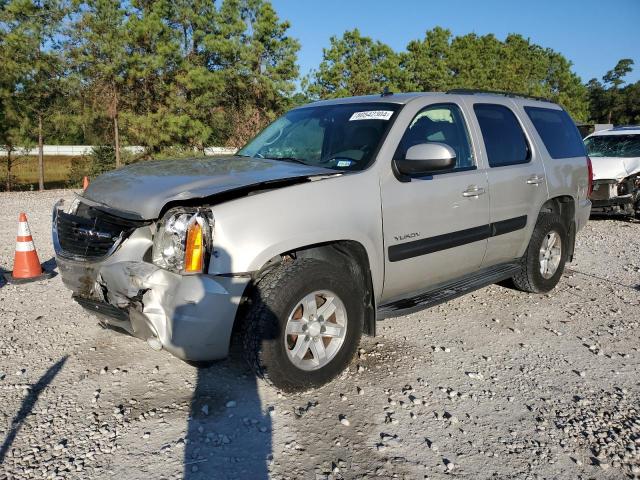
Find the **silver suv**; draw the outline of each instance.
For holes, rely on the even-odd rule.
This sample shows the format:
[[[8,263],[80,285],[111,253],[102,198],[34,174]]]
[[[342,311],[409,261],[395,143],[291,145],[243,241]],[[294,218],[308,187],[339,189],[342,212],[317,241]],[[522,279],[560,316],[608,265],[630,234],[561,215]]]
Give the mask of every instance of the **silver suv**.
[[[377,320],[427,308],[495,282],[508,280],[521,290],[537,293],[550,291],[559,281],[566,261],[572,260],[576,232],[587,223],[591,205],[588,196],[590,170],[581,138],[568,113],[549,101],[513,95],[461,90],[444,93],[385,94],[317,102],[293,110],[274,122],[232,157],[138,163],[100,176],[72,202],[59,202],[54,208],[53,239],[61,275],[77,301],[106,322],[190,362],[208,361],[227,357],[232,331],[239,331],[245,355],[257,374],[283,390],[298,390],[318,386],[338,375],[352,359],[362,334],[375,335]]]

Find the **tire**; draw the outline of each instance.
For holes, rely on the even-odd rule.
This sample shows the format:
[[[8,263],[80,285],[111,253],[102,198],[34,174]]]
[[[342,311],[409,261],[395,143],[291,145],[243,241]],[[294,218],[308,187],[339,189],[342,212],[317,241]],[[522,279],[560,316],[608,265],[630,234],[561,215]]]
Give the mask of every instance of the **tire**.
[[[303,258],[274,268],[254,285],[242,331],[244,356],[257,375],[275,387],[288,392],[305,390],[323,385],[341,373],[352,360],[362,334],[364,315],[363,294],[359,285],[355,285],[348,271],[323,261],[309,258]],[[324,320],[321,314],[322,306],[330,300],[336,311]],[[317,309],[314,313],[309,297],[314,299]],[[318,352],[324,350],[325,357],[318,360]],[[306,297],[309,309],[301,303]],[[329,333],[335,334],[334,338],[322,336]],[[293,330],[307,333],[293,334]],[[289,323],[291,330],[285,332]],[[304,358],[299,358],[305,350]]]
[[[568,249],[568,236],[566,227],[559,215],[546,213],[540,215],[533,232],[527,249],[522,261],[523,265],[521,272],[512,278],[514,286],[519,290],[531,293],[545,293],[551,291],[558,283],[563,273],[566,261]],[[560,251],[557,266],[553,269],[554,262],[547,261],[549,268],[545,270],[545,274],[542,273],[543,262],[541,249],[548,236],[552,233],[556,234],[560,242]],[[552,253],[551,258],[557,258]]]

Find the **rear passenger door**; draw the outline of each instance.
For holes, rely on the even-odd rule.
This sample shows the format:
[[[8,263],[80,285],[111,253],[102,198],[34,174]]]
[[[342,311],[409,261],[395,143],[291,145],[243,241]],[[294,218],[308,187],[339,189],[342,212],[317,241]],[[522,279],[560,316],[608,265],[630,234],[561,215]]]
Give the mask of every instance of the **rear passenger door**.
[[[476,126],[480,133],[484,147],[481,154],[485,157],[488,178],[491,231],[483,266],[490,266],[520,257],[524,254],[532,227],[535,223],[541,206],[548,197],[544,166],[542,159],[525,127],[515,114],[515,106],[510,99],[493,99],[489,102],[470,98],[466,99],[474,113]]]

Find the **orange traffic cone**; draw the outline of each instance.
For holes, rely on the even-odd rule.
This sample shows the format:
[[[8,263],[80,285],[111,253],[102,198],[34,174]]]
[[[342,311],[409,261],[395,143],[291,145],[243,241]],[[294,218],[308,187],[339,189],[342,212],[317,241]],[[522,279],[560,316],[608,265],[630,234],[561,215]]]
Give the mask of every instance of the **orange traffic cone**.
[[[24,283],[53,277],[53,272],[45,272],[42,268],[32,238],[25,213],[20,213],[19,218],[18,232],[13,272],[4,274],[7,281],[11,283]]]
[[[86,190],[88,188],[89,184],[89,178],[88,176],[84,176],[83,179],[83,190]]]

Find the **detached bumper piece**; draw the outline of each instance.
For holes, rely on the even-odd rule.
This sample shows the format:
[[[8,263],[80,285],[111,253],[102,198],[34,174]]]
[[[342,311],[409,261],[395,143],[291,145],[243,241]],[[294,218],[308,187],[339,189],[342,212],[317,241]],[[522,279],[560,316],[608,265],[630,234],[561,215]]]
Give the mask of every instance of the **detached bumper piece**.
[[[108,303],[75,295],[73,295],[74,300],[85,309],[95,314],[103,320],[103,324],[123,330],[132,336],[146,341],[154,350],[158,350],[162,349],[162,344],[158,337],[158,333],[146,316],[134,309],[129,308],[125,309],[119,308]]]
[[[73,295],[73,299],[84,308],[92,312],[97,314],[119,322],[129,322],[129,316],[126,311],[118,308],[107,303]]]

